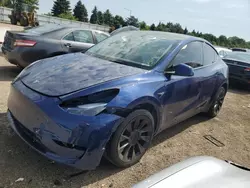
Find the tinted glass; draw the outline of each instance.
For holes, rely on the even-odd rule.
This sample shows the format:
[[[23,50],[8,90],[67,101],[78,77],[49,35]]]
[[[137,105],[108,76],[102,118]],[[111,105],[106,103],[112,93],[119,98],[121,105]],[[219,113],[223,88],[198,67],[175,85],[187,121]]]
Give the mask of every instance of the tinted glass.
[[[72,32],[70,34],[66,35],[63,39],[63,40],[74,41],[74,36]]]
[[[43,25],[36,27],[25,30],[25,32],[30,33],[42,34],[57,30],[63,28],[62,26],[54,24],[45,24],[47,25]]]
[[[250,62],[250,53],[244,52],[230,52],[223,58],[226,59],[230,59],[246,62]]]
[[[200,42],[191,42],[183,47],[173,60],[173,66],[175,66],[181,63],[186,64],[194,68],[196,68],[202,66],[202,43]]]
[[[86,52],[87,54],[112,61],[125,64],[132,66],[137,66],[144,68],[149,69],[156,65],[164,55],[168,54],[172,49],[178,45],[179,41],[175,39],[174,34],[169,35],[168,33],[152,32],[142,32],[133,31],[129,32],[126,32],[118,34],[108,38],[102,42],[97,44]]]
[[[204,57],[203,55],[204,59],[203,64],[205,65],[209,65],[213,63],[217,60],[217,56],[218,56],[215,50],[210,46],[205,43],[204,44],[204,50],[203,48],[204,52]]]
[[[98,43],[106,39],[108,36],[102,33],[95,32],[95,34],[97,42]]]
[[[93,40],[92,33],[90,31],[78,30],[73,32],[75,41],[85,43],[94,43]]]

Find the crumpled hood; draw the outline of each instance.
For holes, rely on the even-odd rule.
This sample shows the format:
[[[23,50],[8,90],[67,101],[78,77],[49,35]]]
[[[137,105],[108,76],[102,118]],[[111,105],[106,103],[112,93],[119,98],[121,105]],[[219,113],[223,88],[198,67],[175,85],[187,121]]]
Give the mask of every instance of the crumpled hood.
[[[40,93],[50,96],[59,96],[67,94],[82,89],[98,84],[123,77],[141,73],[146,72],[146,70],[134,67],[124,65],[104,60],[90,56],[80,53],[76,53],[74,54],[69,54],[46,59],[40,61],[31,66],[26,69],[23,77],[21,78],[23,83],[28,87]]]

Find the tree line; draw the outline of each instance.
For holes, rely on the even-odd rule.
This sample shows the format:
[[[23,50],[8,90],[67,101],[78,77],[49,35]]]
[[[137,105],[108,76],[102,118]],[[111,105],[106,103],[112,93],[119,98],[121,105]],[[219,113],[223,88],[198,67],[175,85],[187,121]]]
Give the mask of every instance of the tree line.
[[[47,15],[54,16],[67,19],[76,20],[83,22],[89,22],[93,24],[106,25],[110,26],[110,31],[117,29],[124,26],[131,25],[140,28],[141,30],[145,30],[160,31],[178,33],[183,34],[190,35],[203,38],[210,42],[214,45],[222,46],[230,48],[235,47],[250,48],[250,41],[247,42],[243,39],[236,36],[231,37],[227,37],[223,35],[217,37],[212,34],[204,33],[198,31],[192,30],[194,31],[189,31],[186,27],[184,28],[178,23],[174,23],[170,22],[166,23],[160,22],[156,25],[155,24],[147,25],[145,21],[139,21],[137,17],[131,16],[125,19],[121,16],[112,14],[108,8],[105,12],[99,11],[96,5],[89,16],[88,12],[84,4],[79,0],[76,4],[73,10],[71,10],[70,0],[55,0],[51,12],[46,14]],[[27,4],[31,6],[36,10],[38,7],[39,0],[1,0],[0,6],[5,6],[10,8],[14,8],[14,4],[23,4],[21,3]]]

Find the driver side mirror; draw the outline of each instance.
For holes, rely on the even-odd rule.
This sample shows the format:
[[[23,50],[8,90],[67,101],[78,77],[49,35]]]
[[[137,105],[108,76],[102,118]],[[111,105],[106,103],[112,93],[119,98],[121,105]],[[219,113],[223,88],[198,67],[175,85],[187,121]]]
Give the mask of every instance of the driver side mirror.
[[[172,67],[166,70],[165,73],[166,74],[171,75],[186,76],[193,76],[194,74],[192,67],[189,66],[185,64],[181,63],[182,64],[177,65],[174,67]]]

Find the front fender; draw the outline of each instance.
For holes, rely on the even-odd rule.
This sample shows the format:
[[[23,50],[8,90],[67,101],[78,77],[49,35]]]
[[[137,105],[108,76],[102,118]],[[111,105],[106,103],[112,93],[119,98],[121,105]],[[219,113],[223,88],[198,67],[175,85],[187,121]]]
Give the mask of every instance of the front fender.
[[[162,119],[163,108],[161,104],[161,98],[159,95],[164,89],[164,87],[159,87],[162,85],[158,83],[159,88],[155,90],[155,87],[153,91],[149,91],[154,88],[152,87],[140,87],[144,89],[136,88],[138,87],[122,90],[121,89],[119,95],[109,103],[107,107],[110,108],[114,108],[119,110],[119,114],[118,115],[122,114],[123,117],[125,117],[135,109],[143,108],[155,113],[157,119],[156,130],[158,129]]]

